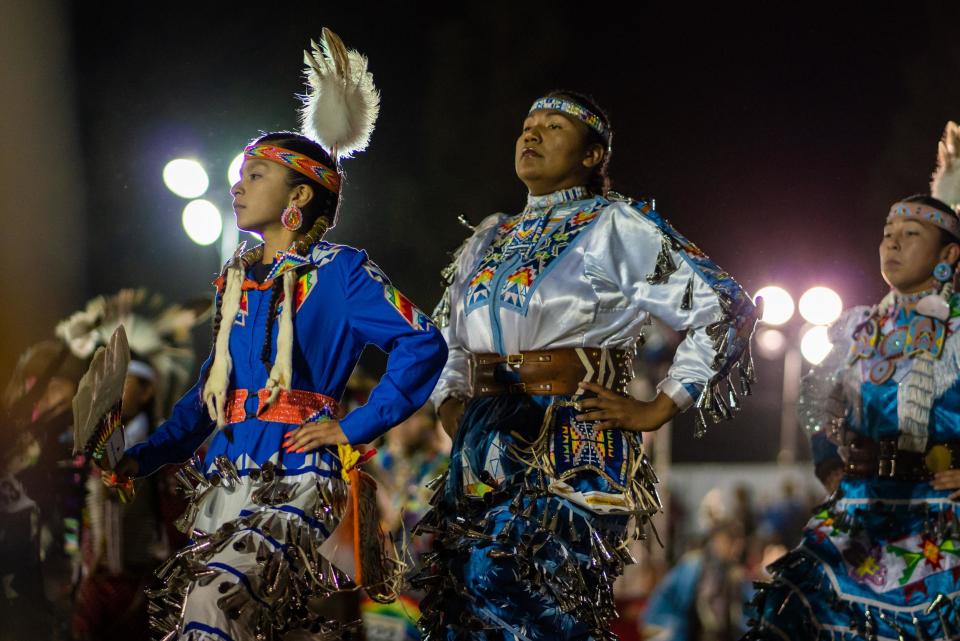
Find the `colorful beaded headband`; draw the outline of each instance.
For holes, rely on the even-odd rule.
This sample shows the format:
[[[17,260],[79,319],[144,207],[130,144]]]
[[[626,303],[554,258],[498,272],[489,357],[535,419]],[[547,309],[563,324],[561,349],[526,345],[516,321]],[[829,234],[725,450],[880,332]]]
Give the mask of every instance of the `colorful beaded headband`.
[[[892,206],[887,218],[888,223],[895,218],[911,219],[930,223],[946,231],[956,237],[960,239],[960,221],[956,216],[921,203],[900,201]]]
[[[561,112],[576,118],[598,133],[605,142],[609,145],[610,141],[609,131],[607,127],[599,117],[578,103],[561,98],[555,97],[543,97],[534,102],[529,111],[530,112],[538,110],[553,110]]]
[[[248,160],[253,159],[268,160],[283,165],[308,177],[335,193],[339,193],[340,178],[337,172],[323,164],[296,152],[283,148],[267,144],[255,144],[244,148],[244,158]]]

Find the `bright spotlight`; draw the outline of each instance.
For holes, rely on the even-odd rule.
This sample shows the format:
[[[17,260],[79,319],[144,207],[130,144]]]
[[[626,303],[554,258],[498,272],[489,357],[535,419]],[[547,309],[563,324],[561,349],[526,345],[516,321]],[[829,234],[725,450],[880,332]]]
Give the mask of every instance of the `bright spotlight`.
[[[766,286],[757,291],[755,298],[763,298],[763,315],[761,320],[770,325],[781,325],[790,320],[794,312],[794,303],[792,298],[786,290],[777,286]]]
[[[810,289],[802,295],[799,301],[799,311],[803,318],[814,325],[827,325],[837,320],[842,312],[842,301],[839,295],[830,288],[817,286]]]
[[[758,333],[756,343],[759,353],[770,361],[780,357],[783,353],[786,345],[786,338],[783,333],[776,329],[769,328],[765,328]]]
[[[244,159],[243,153],[240,153],[234,158],[229,167],[227,177],[228,182],[231,187],[241,179],[241,169]]]
[[[819,325],[811,328],[802,336],[800,347],[803,357],[812,364],[816,365],[822,362],[832,349],[832,345],[829,340],[827,326]]]
[[[219,210],[208,200],[194,200],[187,204],[183,211],[182,222],[185,231],[192,241],[199,245],[206,246],[215,242],[221,235],[223,223]]]
[[[198,161],[186,159],[175,159],[166,164],[163,171],[163,179],[167,187],[176,194],[184,198],[196,198],[204,194],[209,186],[209,180],[206,172]]]

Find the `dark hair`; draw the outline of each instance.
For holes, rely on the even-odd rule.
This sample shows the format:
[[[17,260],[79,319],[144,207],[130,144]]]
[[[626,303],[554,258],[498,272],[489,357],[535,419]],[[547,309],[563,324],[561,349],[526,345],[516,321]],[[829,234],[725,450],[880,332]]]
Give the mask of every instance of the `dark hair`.
[[[916,194],[902,199],[898,202],[915,203],[921,204],[936,209],[941,212],[958,220],[957,212],[948,204],[928,194]],[[940,227],[941,247],[945,246],[951,243],[960,243],[960,239]]]
[[[299,185],[308,185],[314,190],[314,197],[303,209],[305,229],[311,229],[318,218],[324,217],[328,220],[327,228],[335,226],[338,220],[340,199],[338,195],[303,174],[285,167],[287,174],[287,183],[292,187]],[[260,144],[267,143],[296,152],[325,165],[341,174],[341,182],[343,177],[338,166],[322,146],[302,135],[287,131],[264,133],[250,144]]]
[[[605,196],[610,189],[611,185],[609,174],[609,165],[611,156],[613,131],[611,127],[609,117],[593,98],[580,92],[565,90],[554,90],[545,95],[549,97],[567,99],[580,105],[598,117],[605,126],[608,132],[608,139],[604,140],[593,128],[587,126],[588,136],[588,145],[598,144],[604,148],[604,157],[600,164],[594,168],[587,186],[591,193]]]

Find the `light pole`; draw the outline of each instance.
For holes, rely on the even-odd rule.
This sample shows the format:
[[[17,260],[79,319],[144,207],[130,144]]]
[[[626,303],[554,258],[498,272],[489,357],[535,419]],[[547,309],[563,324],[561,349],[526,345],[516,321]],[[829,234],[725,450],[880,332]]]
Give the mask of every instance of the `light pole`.
[[[837,293],[830,288],[819,286],[811,288],[800,297],[798,305],[801,317],[808,322],[802,326],[790,322],[794,317],[795,306],[792,297],[786,289],[776,286],[767,286],[757,291],[757,298],[763,298],[764,310],[757,338],[758,353],[769,360],[776,360],[783,356],[783,380],[781,414],[780,445],[777,459],[780,464],[790,464],[796,460],[796,443],[799,426],[797,414],[803,359],[816,366],[824,359],[831,348],[826,326],[838,319],[842,311],[842,301]]]

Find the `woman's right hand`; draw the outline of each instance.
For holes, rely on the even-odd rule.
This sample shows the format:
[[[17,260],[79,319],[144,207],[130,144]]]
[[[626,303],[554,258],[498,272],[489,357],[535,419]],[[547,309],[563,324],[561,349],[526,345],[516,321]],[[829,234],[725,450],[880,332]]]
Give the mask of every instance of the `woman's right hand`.
[[[465,403],[462,398],[451,396],[444,400],[438,410],[438,415],[444,429],[449,436],[453,438],[459,426],[460,421],[464,413]]]

